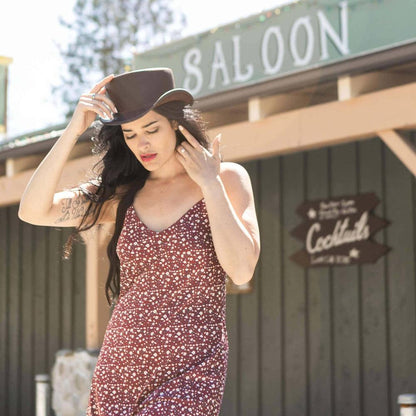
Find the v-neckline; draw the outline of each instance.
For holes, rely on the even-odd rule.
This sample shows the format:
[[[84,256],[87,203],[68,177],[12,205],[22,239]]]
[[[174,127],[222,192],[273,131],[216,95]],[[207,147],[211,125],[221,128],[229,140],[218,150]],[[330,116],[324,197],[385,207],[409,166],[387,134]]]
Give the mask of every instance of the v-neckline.
[[[159,231],[154,231],[156,230],[151,229],[141,220],[134,207],[134,206],[133,202],[130,206],[131,210],[134,216],[143,226],[148,232],[152,233],[157,235],[165,232],[176,226],[177,224],[203,201],[204,201],[204,198],[202,198],[195,203],[180,217],[173,223],[169,226]]]

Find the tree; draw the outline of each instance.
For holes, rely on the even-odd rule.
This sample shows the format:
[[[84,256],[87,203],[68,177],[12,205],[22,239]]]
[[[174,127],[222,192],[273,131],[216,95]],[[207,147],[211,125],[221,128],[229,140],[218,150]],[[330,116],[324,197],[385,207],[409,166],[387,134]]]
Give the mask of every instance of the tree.
[[[67,65],[67,74],[60,75],[61,85],[52,85],[52,94],[60,96],[67,109],[65,117],[70,118],[81,94],[90,89],[93,84],[102,78],[112,73],[118,74],[130,69],[129,62],[134,52],[139,53],[164,43],[169,42],[179,37],[186,23],[186,19],[182,12],[176,11],[171,8],[169,0],[77,0],[74,9],[75,19],[74,23],[70,23],[59,17],[60,23],[71,31],[75,39],[67,45],[65,49],[55,42],[60,53]]]

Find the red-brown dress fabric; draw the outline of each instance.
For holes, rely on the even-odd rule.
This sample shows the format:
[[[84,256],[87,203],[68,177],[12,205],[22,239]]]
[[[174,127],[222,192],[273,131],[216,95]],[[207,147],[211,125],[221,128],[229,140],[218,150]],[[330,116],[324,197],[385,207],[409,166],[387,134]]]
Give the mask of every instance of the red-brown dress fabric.
[[[215,416],[219,414],[225,385],[228,355],[228,339],[226,327],[226,295],[225,284],[226,274],[219,262],[215,252],[204,197],[171,226],[159,232],[149,229],[139,218],[132,204],[127,210],[116,251],[120,260],[120,296],[108,324],[92,380],[86,416],[116,416],[120,415],[161,416]]]

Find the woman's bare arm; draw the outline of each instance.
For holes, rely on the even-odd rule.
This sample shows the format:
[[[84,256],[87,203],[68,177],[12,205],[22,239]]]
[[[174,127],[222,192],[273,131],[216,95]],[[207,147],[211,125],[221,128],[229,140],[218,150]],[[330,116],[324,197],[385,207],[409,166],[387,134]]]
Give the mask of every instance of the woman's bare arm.
[[[97,114],[111,118],[110,108],[115,112],[115,106],[107,97],[97,93],[105,91],[104,85],[111,80],[113,76],[109,76],[94,86],[89,94],[83,94],[75,110],[73,117],[61,136],[42,161],[35,171],[26,187],[21,199],[18,214],[19,219],[32,224],[67,227],[78,226],[88,205],[87,197],[80,191],[73,190],[54,193],[69,155],[79,137],[89,126],[94,120]],[[100,221],[105,223],[111,219],[104,214],[110,213],[109,207],[114,204],[108,202],[101,212]],[[95,93],[96,97],[92,99],[91,94]],[[88,183],[87,187],[93,186]]]
[[[74,133],[69,125],[42,161],[32,176],[22,196],[19,207],[18,216],[21,220],[36,225],[67,227],[73,227],[78,226],[87,209],[89,202],[88,198],[79,190],[74,189],[55,193],[57,185],[67,159],[79,136],[79,133]],[[111,219],[103,215],[109,213],[107,204],[102,210],[98,223],[109,221]],[[94,193],[95,187],[91,184],[82,185]]]

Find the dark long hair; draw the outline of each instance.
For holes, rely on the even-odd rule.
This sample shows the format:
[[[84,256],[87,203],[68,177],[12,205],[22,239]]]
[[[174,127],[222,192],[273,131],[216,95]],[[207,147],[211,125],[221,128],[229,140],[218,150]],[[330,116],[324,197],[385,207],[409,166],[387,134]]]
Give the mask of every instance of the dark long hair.
[[[119,199],[115,223],[114,233],[107,247],[107,255],[109,259],[110,266],[105,288],[106,297],[109,305],[115,304],[120,292],[120,263],[116,250],[117,242],[119,238],[127,209],[133,202],[135,195],[144,185],[149,175],[149,171],[144,168],[137,158],[126,144],[120,125],[113,126],[100,124],[95,126],[96,131],[92,139],[94,146],[92,150],[94,154],[103,154],[102,158],[92,169],[95,177],[88,182],[95,186],[94,192],[81,186],[77,187],[89,201],[88,207],[79,225],[69,236],[64,247],[63,259],[69,259],[72,252],[73,241],[78,240],[79,232],[88,230],[96,224],[102,208],[105,201],[112,199]],[[200,111],[179,101],[172,101],[155,108],[152,110],[172,121],[176,121],[187,129],[198,141],[204,148],[209,149],[209,142],[206,130],[206,124],[203,120]],[[176,129],[176,147],[185,139],[180,131]]]

